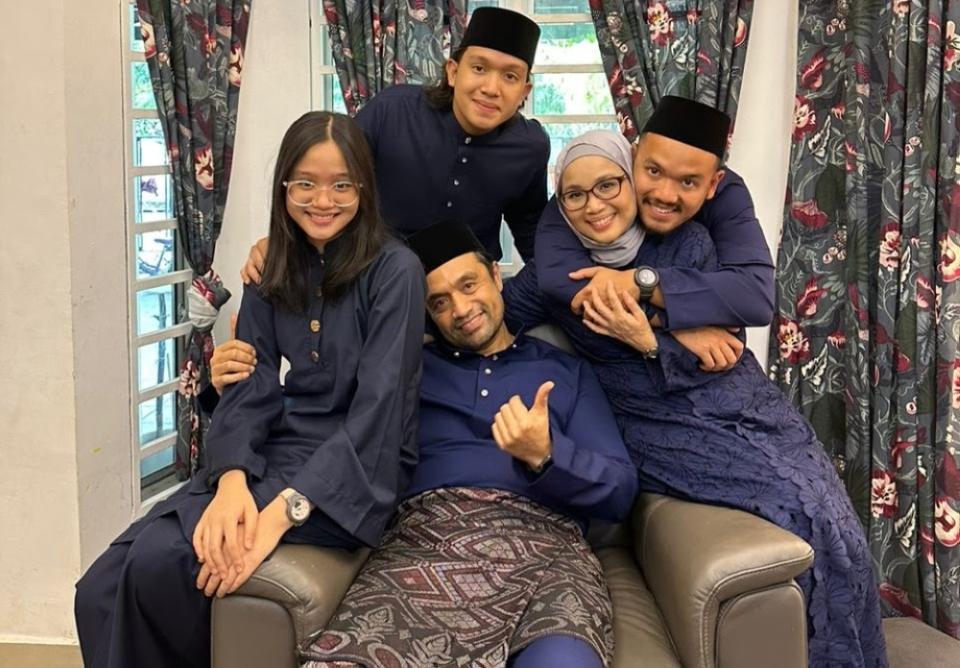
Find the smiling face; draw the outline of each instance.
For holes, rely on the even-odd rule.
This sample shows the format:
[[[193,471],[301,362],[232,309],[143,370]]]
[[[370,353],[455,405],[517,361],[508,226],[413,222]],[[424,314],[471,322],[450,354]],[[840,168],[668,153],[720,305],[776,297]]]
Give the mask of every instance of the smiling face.
[[[318,186],[316,195],[308,206],[299,206],[293,202],[289,194],[286,198],[286,210],[288,215],[305,234],[310,242],[321,251],[327,242],[335,238],[349,225],[356,215],[360,205],[358,200],[345,207],[337,206],[331,197],[335,183],[353,180],[342,152],[333,140],[326,140],[312,145],[295,165],[287,177],[288,181],[309,181]]]
[[[531,90],[532,84],[527,80],[528,66],[523,60],[496,50],[477,46],[471,46],[466,48],[459,61],[448,60],[445,66],[448,84],[453,88],[453,113],[461,128],[470,135],[481,135],[491,131],[514,116]]]
[[[500,292],[502,284],[498,266],[494,263],[489,267],[473,252],[468,252],[452,259],[427,274],[427,288],[426,301],[428,312],[444,338],[453,346],[486,355],[503,349],[509,343],[510,335],[503,321],[504,305]]]
[[[636,200],[623,170],[616,163],[602,156],[585,156],[573,160],[562,173],[560,187],[560,197],[566,216],[577,231],[592,240],[602,244],[610,244],[620,237],[635,221],[637,213]],[[570,210],[564,200],[575,200],[570,204],[577,210]],[[602,199],[608,195],[616,192],[619,187],[619,193],[610,199]]]
[[[659,234],[669,233],[694,216],[708,199],[713,197],[724,172],[718,168],[718,159],[714,154],[655,133],[646,133],[641,138],[634,157],[634,181],[640,217],[647,230]]]

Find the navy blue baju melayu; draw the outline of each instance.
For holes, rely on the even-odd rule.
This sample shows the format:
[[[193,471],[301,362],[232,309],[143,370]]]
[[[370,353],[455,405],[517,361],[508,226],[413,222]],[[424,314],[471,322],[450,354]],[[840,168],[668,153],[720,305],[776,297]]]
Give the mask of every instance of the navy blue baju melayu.
[[[258,363],[251,379],[226,387],[207,436],[207,468],[118,537],[77,584],[76,617],[86,667],[145,668],[209,666],[210,602],[194,584],[200,568],[191,543],[194,528],[212,498],[219,475],[230,469],[245,470],[254,499],[261,510],[288,486],[304,494],[317,506],[306,523],[287,532],[281,540],[353,549],[377,543],[416,462],[416,425],[424,317],[424,276],[420,261],[401,243],[392,240],[340,299],[331,302],[322,295],[323,256],[316,254],[310,268],[311,299],[306,314],[295,314],[273,307],[253,286],[246,285],[236,335],[256,347]],[[278,376],[281,356],[291,363],[282,388]],[[336,240],[327,245],[326,253],[336,253]]]
[[[749,349],[731,370],[721,373],[702,372],[697,357],[685,350],[668,332],[656,331],[660,357],[650,361],[626,344],[591,332],[571,310],[568,302],[545,299],[538,289],[536,264],[529,264],[504,287],[508,321],[514,326],[531,326],[550,316],[566,333],[577,352],[590,361],[610,402],[639,475],[640,489],[691,500],[737,508],[759,515],[808,541],[816,551],[813,568],[798,579],[807,600],[810,666],[814,668],[880,668],[886,665],[877,591],[870,554],[862,527],[833,465],[807,422],[764,373]],[[648,235],[631,265],[700,273],[707,282],[718,267],[716,249],[705,227],[690,221],[667,236]]]
[[[517,248],[524,259],[532,258],[535,230],[546,201],[546,173],[550,147],[549,140],[541,125],[518,114],[487,134],[471,136],[462,130],[451,109],[437,110],[428,104],[422,88],[414,85],[395,85],[382,90],[362,108],[355,119],[364,131],[375,160],[377,182],[385,220],[394,229],[405,236],[443,220],[456,220],[468,224],[490,255],[501,259],[500,233],[501,221],[505,220],[510,228]]]

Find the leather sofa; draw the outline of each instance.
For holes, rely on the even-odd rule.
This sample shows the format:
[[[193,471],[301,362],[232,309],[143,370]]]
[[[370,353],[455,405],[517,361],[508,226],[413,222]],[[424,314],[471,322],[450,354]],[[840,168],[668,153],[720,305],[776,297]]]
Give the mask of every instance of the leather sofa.
[[[614,608],[615,668],[802,668],[806,666],[807,649],[804,599],[795,579],[813,562],[813,550],[806,542],[760,518],[736,510],[692,503],[653,494],[639,496],[631,520],[623,525],[591,527],[590,540],[604,568]],[[354,553],[300,545],[281,545],[236,594],[214,601],[212,616],[212,668],[292,668],[298,665],[298,653],[327,622],[369,553],[364,550]],[[553,330],[530,332],[562,345]]]

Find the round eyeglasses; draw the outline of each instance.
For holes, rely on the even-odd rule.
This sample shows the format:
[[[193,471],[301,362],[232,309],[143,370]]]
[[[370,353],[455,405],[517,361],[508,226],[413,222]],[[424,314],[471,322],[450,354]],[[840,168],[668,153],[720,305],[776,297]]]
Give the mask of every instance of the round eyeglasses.
[[[281,183],[286,187],[288,196],[292,204],[301,207],[310,207],[322,191],[327,191],[328,197],[334,205],[341,208],[350,207],[359,200],[362,184],[344,180],[336,182],[328,186],[320,186],[308,180],[299,180],[295,181],[285,181]]]
[[[588,190],[571,189],[561,194],[559,199],[565,210],[570,211],[576,211],[584,208],[587,204],[590,193],[600,200],[612,200],[620,194],[623,181],[628,178],[625,174],[618,177],[613,177],[601,180]]]

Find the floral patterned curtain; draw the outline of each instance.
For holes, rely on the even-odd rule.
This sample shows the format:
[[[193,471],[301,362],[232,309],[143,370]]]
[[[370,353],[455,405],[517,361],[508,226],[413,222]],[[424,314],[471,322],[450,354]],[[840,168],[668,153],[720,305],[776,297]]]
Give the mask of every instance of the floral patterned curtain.
[[[778,319],[771,333],[771,374],[810,419],[844,479],[867,529],[887,613],[920,618],[960,638],[960,452],[957,445],[960,425],[960,183],[960,4],[943,0],[812,0],[800,4],[798,76],[786,210],[778,261]]]
[[[221,306],[231,296],[211,267],[225,207],[233,155],[241,77],[251,0],[137,0],[145,51],[169,155],[180,244],[194,275],[187,299],[193,327],[181,366],[176,467],[178,476],[185,479],[203,465],[203,434],[202,415],[197,397],[197,388],[209,381],[209,362],[213,348],[211,329]]]
[[[590,0],[591,12],[621,131],[632,142],[662,96],[675,95],[696,100],[719,109],[735,120],[737,110],[753,6],[753,0]]]
[[[431,83],[440,77],[451,43],[460,43],[467,17],[466,0],[323,0],[334,61],[348,112],[353,115],[374,95],[388,85],[401,83]]]

